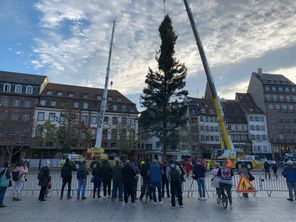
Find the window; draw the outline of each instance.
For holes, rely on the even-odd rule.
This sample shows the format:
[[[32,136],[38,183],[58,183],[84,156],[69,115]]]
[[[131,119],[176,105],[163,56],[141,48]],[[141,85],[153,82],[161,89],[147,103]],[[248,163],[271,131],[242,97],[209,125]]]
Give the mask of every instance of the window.
[[[209,117],[207,116],[205,116],[205,122],[209,122]]]
[[[202,124],[200,127],[200,131],[203,131],[204,130],[204,126]]]
[[[20,105],[20,99],[14,99],[12,103],[12,106],[17,107],[21,106]]]
[[[30,100],[24,100],[24,108],[31,108],[32,106],[32,101]]]
[[[79,103],[78,102],[74,102],[73,105],[73,107],[77,109],[79,107]]]
[[[84,94],[83,97],[83,99],[88,99],[88,95],[86,94]]]
[[[49,113],[49,119],[47,119],[51,122],[54,122],[56,119],[56,114],[54,113]]]
[[[126,117],[122,117],[121,120],[122,125],[125,126],[127,123],[127,118]]]
[[[11,90],[11,84],[7,83],[5,83],[3,87],[3,92],[10,92]]]
[[[191,109],[191,114],[194,115],[196,114],[196,109],[194,108]]]
[[[113,104],[112,107],[113,111],[117,111],[118,110],[118,106],[115,104]]]
[[[30,114],[24,114],[23,117],[23,119],[21,120],[25,121],[29,121],[30,119]]]
[[[88,109],[88,104],[89,103],[85,102],[83,104],[83,109]]]
[[[74,97],[74,93],[73,92],[69,92],[68,96],[70,97]]]
[[[272,87],[272,91],[275,92],[276,91],[276,87]]]
[[[204,116],[200,116],[200,121],[203,122],[204,120]]]
[[[264,117],[262,115],[260,118],[261,122],[264,122]]]
[[[56,100],[51,100],[51,106],[54,107],[56,106]]]
[[[281,92],[284,90],[282,89],[284,88],[280,87],[277,89]]]
[[[63,94],[63,92],[62,91],[58,91],[57,94],[58,96],[62,96]]]
[[[89,120],[89,116],[87,115],[82,115],[82,122],[86,125],[88,125]]]
[[[18,84],[18,85],[15,86],[15,93],[22,93],[22,86]]]
[[[253,126],[252,124],[250,127],[251,130],[254,130],[255,128],[254,124]]]
[[[282,95],[280,95],[280,101],[283,102],[284,100],[284,96]]]
[[[46,100],[45,99],[41,99],[40,101],[40,105],[43,106],[47,105],[46,104]]]
[[[108,101],[112,101],[112,97],[108,97]]]
[[[12,113],[11,116],[11,120],[17,121],[19,119],[19,115],[16,113]]]
[[[112,123],[113,125],[117,125],[118,123],[118,118],[116,117],[112,117]]]
[[[285,87],[285,92],[289,92],[290,91],[288,87]]]
[[[91,119],[91,123],[93,124],[97,124],[97,116],[92,116]]]
[[[116,140],[117,138],[117,129],[112,129],[111,131],[111,135],[112,139]]]
[[[277,99],[277,95],[273,95],[273,101],[275,101],[276,103]]]
[[[50,90],[48,90],[47,93],[47,95],[52,95],[52,91]]]
[[[271,89],[267,86],[265,86],[265,91],[269,91]]]
[[[131,117],[130,122],[131,127],[135,127],[136,123],[136,119],[132,118]]]
[[[259,120],[258,116],[255,116],[254,119],[257,123]]]
[[[41,137],[43,134],[43,126],[41,125],[37,125],[36,128],[35,136],[37,137]]]
[[[249,120],[250,118],[250,121],[253,121],[253,116],[250,116]]]
[[[126,112],[127,109],[126,105],[122,105],[122,111],[125,112]]]
[[[26,90],[25,93],[27,94],[31,94],[29,95],[33,94],[33,87],[29,85],[30,86],[26,86]]]
[[[1,103],[1,105],[6,106],[10,105],[9,104],[9,98],[6,96],[2,96]]]
[[[104,123],[108,124],[108,120],[109,121],[107,116],[105,116],[104,119]]]
[[[97,95],[96,99],[97,97],[97,100],[102,100],[102,96]]]

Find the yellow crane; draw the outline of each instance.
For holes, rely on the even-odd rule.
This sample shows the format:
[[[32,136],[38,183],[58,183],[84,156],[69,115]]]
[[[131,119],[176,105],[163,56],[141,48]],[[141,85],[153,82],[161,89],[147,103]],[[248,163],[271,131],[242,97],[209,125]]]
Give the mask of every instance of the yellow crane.
[[[220,126],[222,132],[223,140],[224,143],[226,148],[220,157],[229,159],[232,158],[236,158],[236,151],[233,144],[231,139],[228,133],[224,119],[224,114],[219,97],[216,90],[209,66],[207,60],[203,47],[202,43],[199,36],[193,16],[191,10],[191,9],[187,1],[188,0],[183,0],[185,5],[185,6],[190,22],[199,52],[205,72],[211,93],[212,93],[214,107],[216,112],[218,122]]]

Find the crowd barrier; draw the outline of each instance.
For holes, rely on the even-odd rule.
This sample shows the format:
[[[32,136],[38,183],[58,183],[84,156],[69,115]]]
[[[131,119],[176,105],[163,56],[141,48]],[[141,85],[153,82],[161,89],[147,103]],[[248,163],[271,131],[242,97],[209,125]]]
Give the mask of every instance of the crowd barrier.
[[[253,174],[255,179],[252,183],[256,189],[257,192],[266,192],[270,198],[272,192],[278,191],[283,192],[287,191],[286,179],[281,175],[275,176],[276,175],[266,176],[263,174]],[[32,172],[28,174],[27,181],[24,185],[23,189],[24,195],[35,195],[39,192],[40,188],[38,185],[37,172]],[[192,177],[186,177],[183,183],[183,192],[188,194],[188,196],[196,193],[198,189],[197,185],[197,181],[192,179]],[[62,185],[62,180],[59,172],[53,172],[51,175],[52,184],[51,195],[59,195]],[[211,186],[211,182],[212,176],[208,175],[205,179],[206,190],[209,197],[209,193],[215,194],[215,188]],[[92,192],[93,186],[91,182],[91,175],[89,175],[87,179],[86,191],[90,196]],[[76,174],[74,171],[72,182],[72,191],[75,192],[78,186],[78,182],[76,178]],[[235,186],[233,186],[233,191],[235,191],[240,177],[239,175],[234,175],[233,180]],[[139,192],[141,187],[142,183],[141,176],[136,186]],[[67,191],[67,185],[64,190]],[[102,192],[102,184],[101,186],[101,194]],[[11,187],[9,189],[11,192]]]

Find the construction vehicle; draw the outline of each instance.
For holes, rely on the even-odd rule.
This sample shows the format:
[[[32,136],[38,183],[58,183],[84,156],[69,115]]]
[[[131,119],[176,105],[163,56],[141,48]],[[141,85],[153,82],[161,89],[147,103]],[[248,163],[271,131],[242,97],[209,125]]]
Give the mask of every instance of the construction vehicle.
[[[224,114],[222,106],[218,95],[216,89],[207,60],[203,47],[202,43],[199,36],[194,19],[192,14],[191,9],[187,1],[188,0],[184,0],[185,7],[188,15],[193,32],[199,52],[203,65],[207,79],[208,84],[212,95],[214,107],[216,112],[218,122],[221,129],[222,133],[223,144],[225,144],[225,149],[217,150],[215,153],[216,158],[219,159],[223,159],[234,160],[237,158],[237,154],[236,150],[228,133],[224,119]]]

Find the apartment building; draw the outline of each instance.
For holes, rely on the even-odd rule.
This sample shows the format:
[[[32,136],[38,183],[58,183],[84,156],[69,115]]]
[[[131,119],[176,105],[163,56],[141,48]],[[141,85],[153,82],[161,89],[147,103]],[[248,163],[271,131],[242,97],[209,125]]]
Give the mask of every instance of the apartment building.
[[[296,85],[282,74],[275,74],[263,73],[261,68],[257,72],[252,73],[247,92],[251,94],[258,107],[266,114],[269,139],[272,145],[272,150],[275,158],[278,159],[287,152],[296,152],[296,116],[295,112],[296,110]]]
[[[271,157],[272,152],[270,143],[268,137],[267,121],[265,113],[257,106],[250,93],[236,93],[236,97],[235,100],[238,101],[242,109],[245,113],[248,124],[249,139],[251,140],[252,144],[252,153],[255,154],[259,155],[263,157]]]

